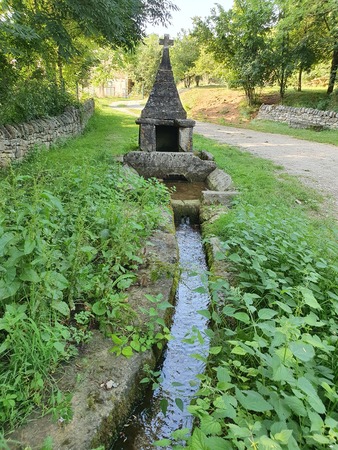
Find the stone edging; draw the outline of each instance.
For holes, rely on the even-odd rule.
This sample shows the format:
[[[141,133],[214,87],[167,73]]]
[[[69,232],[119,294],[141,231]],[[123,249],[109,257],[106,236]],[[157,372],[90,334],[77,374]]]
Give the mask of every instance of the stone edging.
[[[299,128],[330,129],[338,129],[338,113],[331,111],[325,111],[309,108],[290,107],[281,105],[267,105],[263,104],[260,108],[257,117],[259,119],[276,121],[288,123],[290,127]]]
[[[0,166],[3,166],[12,161],[22,159],[29,150],[36,146],[44,146],[48,148],[59,139],[66,139],[77,135],[81,133],[85,127],[89,119],[93,115],[95,105],[93,99],[89,99],[80,108],[68,107],[64,113],[55,117],[37,119],[26,123],[0,126]]]

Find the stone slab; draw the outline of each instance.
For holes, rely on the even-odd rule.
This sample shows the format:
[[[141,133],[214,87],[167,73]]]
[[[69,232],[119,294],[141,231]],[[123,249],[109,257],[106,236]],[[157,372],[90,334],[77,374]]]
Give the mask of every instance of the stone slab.
[[[212,161],[204,161],[197,157],[191,153],[183,152],[130,152],[124,156],[124,162],[133,168],[142,176],[146,178],[156,177],[157,178],[166,178],[172,175],[177,175],[185,177],[185,179],[191,182],[198,181],[205,181],[209,174],[216,169],[216,164]]]
[[[219,204],[226,206],[230,208],[232,205],[233,199],[238,195],[238,191],[224,191],[226,192],[218,191],[213,191],[209,190],[207,191],[202,191],[202,203],[206,205]]]
[[[189,218],[189,223],[194,224],[199,224],[200,204],[202,203],[198,200],[171,200],[171,205],[174,211],[175,223],[179,224],[183,222],[187,223],[186,219]]]
[[[206,180],[207,185],[210,190],[217,191],[227,191],[232,185],[232,181],[231,176],[223,171],[223,170],[216,168],[214,171],[209,174]]]

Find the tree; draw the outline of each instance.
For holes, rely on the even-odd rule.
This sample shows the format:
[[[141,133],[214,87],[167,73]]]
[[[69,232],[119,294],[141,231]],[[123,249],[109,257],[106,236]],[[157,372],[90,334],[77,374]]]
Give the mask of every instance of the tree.
[[[201,41],[206,43],[207,49],[213,52],[215,59],[226,66],[231,74],[231,83],[236,86],[240,86],[244,89],[249,105],[253,104],[255,100],[255,88],[262,85],[267,77],[267,61],[265,53],[268,45],[268,35],[273,24],[274,16],[274,6],[271,1],[261,0],[235,0],[233,8],[227,12],[219,5],[212,11],[212,15],[205,21],[199,20],[195,22],[194,34],[198,36]]]
[[[158,68],[160,63],[162,48],[159,44],[159,36],[154,33],[143,40],[143,42],[139,44],[135,51],[134,55],[129,55],[127,63],[127,70],[130,76],[135,83],[134,90],[145,95],[149,94],[153,86]]]
[[[96,60],[95,55],[90,55],[88,50],[94,42],[99,47],[109,46],[114,49],[133,50],[145,35],[145,26],[147,22],[166,24],[170,20],[171,11],[178,8],[169,0],[85,0],[3,0],[0,5],[0,35],[4,44],[0,50],[1,68],[14,76],[1,77],[3,91],[10,91],[19,79],[22,83],[25,76],[28,83],[36,74],[41,75],[55,85],[63,97],[66,93],[66,78],[76,85],[82,78],[86,78],[90,67]],[[10,65],[12,60],[16,61],[15,68]]]
[[[331,63],[328,86],[327,93],[330,94],[333,92],[337,76],[338,66],[338,5],[337,0],[319,0],[315,2],[308,1],[306,3],[306,9],[307,15],[311,17],[313,21],[313,30],[319,35],[321,50],[323,56],[331,55]]]
[[[196,71],[195,63],[200,55],[200,47],[197,38],[191,34],[187,34],[183,29],[178,35],[171,52],[171,59],[175,81],[184,81],[185,87],[190,87],[191,81],[194,77],[198,77],[200,76]],[[197,85],[198,81],[196,81]]]
[[[204,45],[200,49],[200,53],[198,58],[194,64],[194,71],[196,75],[205,80],[208,85],[211,80],[220,80],[224,79],[225,75],[224,69],[221,64],[215,61],[214,55],[210,52],[208,52]]]

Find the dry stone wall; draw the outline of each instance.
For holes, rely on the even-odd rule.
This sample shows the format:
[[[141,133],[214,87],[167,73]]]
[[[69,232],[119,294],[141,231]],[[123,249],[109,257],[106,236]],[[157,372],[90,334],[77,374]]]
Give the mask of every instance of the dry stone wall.
[[[29,150],[36,146],[40,147],[44,146],[48,148],[55,142],[60,139],[66,139],[80,134],[83,130],[94,111],[94,100],[90,99],[83,104],[81,108],[69,107],[62,115],[55,117],[43,118],[20,124],[0,126],[0,165],[5,165],[12,161],[22,159]]]
[[[325,111],[309,108],[303,108],[291,107],[280,105],[261,105],[257,118],[288,123],[292,127],[297,128],[332,129],[338,129],[338,113],[331,111]]]

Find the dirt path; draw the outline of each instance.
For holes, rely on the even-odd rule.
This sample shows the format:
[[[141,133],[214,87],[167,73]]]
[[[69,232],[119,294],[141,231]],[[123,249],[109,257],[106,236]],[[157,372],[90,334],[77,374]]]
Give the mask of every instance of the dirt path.
[[[259,157],[268,159],[279,165],[283,166],[288,174],[294,175],[306,185],[312,187],[326,196],[328,200],[324,208],[333,214],[338,218],[338,146],[317,143],[294,138],[284,135],[264,133],[246,129],[230,127],[204,122],[197,122],[193,132],[221,143],[232,145],[249,152]],[[120,107],[119,110],[136,116],[138,114],[127,110],[128,108],[139,109],[143,107],[139,105],[137,101],[133,101],[124,108]],[[117,101],[112,107],[118,107]]]
[[[338,146],[317,143],[298,139],[283,135],[258,132],[246,129],[236,128],[201,122],[197,122],[195,127],[194,132],[221,143],[232,145],[247,151],[257,156],[271,160],[275,163],[284,167],[286,172],[297,177],[305,184],[319,191],[330,198],[330,203],[334,213],[338,218]]]

